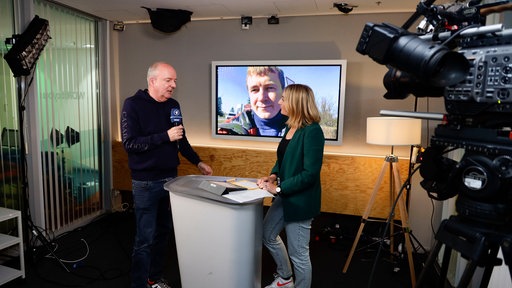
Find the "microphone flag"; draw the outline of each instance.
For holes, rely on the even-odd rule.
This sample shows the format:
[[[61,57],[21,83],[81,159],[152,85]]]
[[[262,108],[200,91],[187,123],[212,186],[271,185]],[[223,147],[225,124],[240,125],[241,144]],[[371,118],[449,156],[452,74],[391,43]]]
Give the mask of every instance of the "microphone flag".
[[[170,120],[173,127],[176,126],[178,126],[182,124],[182,117],[180,109],[176,108],[172,108],[171,111],[171,113]]]

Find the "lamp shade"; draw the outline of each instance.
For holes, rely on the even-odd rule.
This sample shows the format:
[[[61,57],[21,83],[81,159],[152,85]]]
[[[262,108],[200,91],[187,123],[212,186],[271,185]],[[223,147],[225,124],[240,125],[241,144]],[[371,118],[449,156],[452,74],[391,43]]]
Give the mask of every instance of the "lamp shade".
[[[367,143],[369,144],[393,146],[408,145],[415,145],[421,143],[421,119],[401,117],[367,117]]]

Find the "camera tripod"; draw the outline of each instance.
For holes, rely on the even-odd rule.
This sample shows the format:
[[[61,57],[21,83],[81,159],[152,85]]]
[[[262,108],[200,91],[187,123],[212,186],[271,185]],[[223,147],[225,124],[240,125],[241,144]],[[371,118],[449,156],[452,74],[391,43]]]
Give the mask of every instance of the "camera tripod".
[[[512,276],[512,234],[510,228],[496,229],[490,225],[479,225],[471,222],[460,216],[453,216],[448,219],[443,220],[436,235],[436,243],[428,258],[416,284],[416,288],[427,287],[424,282],[427,274],[435,263],[439,252],[442,246],[445,245],[440,274],[439,282],[432,287],[444,287],[448,270],[449,262],[452,250],[458,251],[468,262],[457,287],[467,287],[470,282],[477,267],[485,267],[483,275],[479,287],[486,287],[489,283],[494,265],[502,265],[502,260],[496,257],[501,246],[504,262],[508,267],[510,275]]]

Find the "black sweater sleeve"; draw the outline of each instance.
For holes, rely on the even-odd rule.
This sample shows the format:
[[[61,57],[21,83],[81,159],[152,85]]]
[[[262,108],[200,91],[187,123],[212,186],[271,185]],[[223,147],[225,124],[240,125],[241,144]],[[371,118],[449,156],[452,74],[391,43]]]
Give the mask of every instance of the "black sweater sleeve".
[[[167,133],[171,127],[170,115],[171,109],[179,109],[179,103],[172,98],[164,102],[158,102],[151,98],[146,91],[139,90],[135,95],[126,99],[123,105],[121,117],[121,129],[123,145],[128,154],[129,166],[132,173],[132,178],[138,180],[154,180],[177,176],[177,168],[180,163],[178,152],[180,152],[187,160],[196,165],[201,161],[197,153],[193,150],[185,136],[179,141],[179,145],[175,141],[171,142]]]

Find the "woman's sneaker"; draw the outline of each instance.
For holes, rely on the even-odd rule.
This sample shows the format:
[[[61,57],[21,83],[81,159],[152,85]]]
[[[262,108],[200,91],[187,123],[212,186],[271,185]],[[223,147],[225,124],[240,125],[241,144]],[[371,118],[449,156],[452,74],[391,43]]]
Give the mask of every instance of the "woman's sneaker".
[[[147,287],[150,288],[171,288],[171,287],[167,282],[166,280],[162,279],[155,281],[148,281]]]
[[[275,279],[274,280],[271,284],[265,287],[266,288],[294,288],[293,277],[291,277],[287,280],[284,279],[277,274],[274,274]]]

